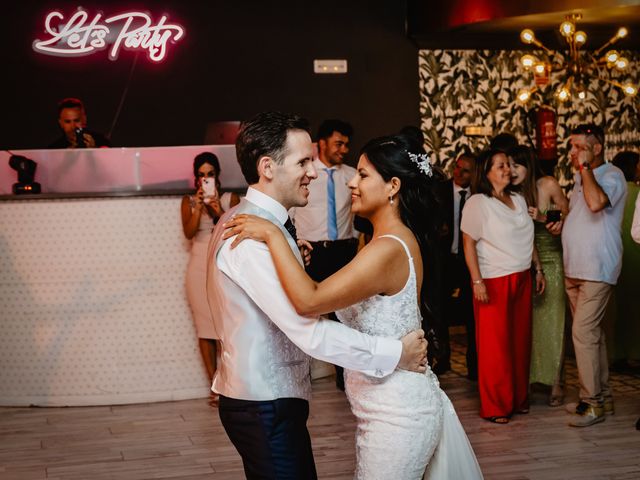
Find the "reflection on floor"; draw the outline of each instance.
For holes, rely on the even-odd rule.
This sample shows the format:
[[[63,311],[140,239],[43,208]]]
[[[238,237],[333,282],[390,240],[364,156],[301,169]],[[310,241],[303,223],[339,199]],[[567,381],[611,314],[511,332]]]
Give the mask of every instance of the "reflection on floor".
[[[634,394],[638,397],[640,406],[640,361],[617,362],[617,363],[611,367],[610,379],[610,383],[615,393],[625,393]],[[467,373],[466,366],[465,354],[466,348],[466,339],[464,334],[454,334],[451,338],[451,348],[452,352],[451,359],[452,373],[465,377]],[[573,357],[565,359],[565,382],[570,392],[579,388],[578,375],[575,360]],[[534,384],[533,389],[534,392],[548,390],[540,386]]]
[[[135,480],[165,478],[188,480],[227,480],[244,478],[240,460],[221,427],[216,411],[208,406],[207,399],[177,402],[89,408],[0,408],[0,479],[5,480],[115,480]],[[617,411],[603,423],[582,429],[571,428],[566,424],[568,416],[562,408],[551,408],[546,405],[547,391],[541,387],[532,389],[531,414],[515,416],[509,425],[495,425],[479,418],[475,384],[465,378],[464,347],[460,336],[454,336],[452,363],[453,370],[440,377],[441,384],[452,400],[473,445],[486,478],[512,480],[537,479],[640,479],[640,432],[633,428],[640,413],[640,374],[637,368],[611,375]],[[355,463],[354,436],[355,424],[344,394],[336,389],[332,377],[315,381],[309,425],[320,479],[351,479]],[[568,401],[577,397],[577,374],[574,363],[570,358],[567,362],[567,379]]]

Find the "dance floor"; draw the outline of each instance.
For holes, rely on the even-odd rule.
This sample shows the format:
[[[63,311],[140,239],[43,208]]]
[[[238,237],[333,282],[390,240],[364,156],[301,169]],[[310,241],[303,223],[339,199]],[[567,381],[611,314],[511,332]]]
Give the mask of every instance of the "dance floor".
[[[215,410],[208,406],[206,399],[177,402],[88,408],[0,408],[0,480],[107,480],[177,479],[190,480],[227,480],[244,478],[240,460],[224,433]],[[563,409],[546,407],[546,391],[533,388],[531,414],[515,416],[509,425],[495,425],[477,417],[478,403],[474,384],[466,379],[462,344],[454,342],[453,371],[441,376],[441,384],[455,405],[487,479],[640,479],[640,431],[635,431],[635,423],[640,414],[640,374],[638,370],[612,374],[616,413],[603,423],[582,429],[571,428],[566,424],[568,416]],[[336,389],[332,377],[314,381],[309,425],[320,479],[351,479],[354,467],[354,421],[344,394]],[[568,401],[577,396],[575,363],[567,360]]]

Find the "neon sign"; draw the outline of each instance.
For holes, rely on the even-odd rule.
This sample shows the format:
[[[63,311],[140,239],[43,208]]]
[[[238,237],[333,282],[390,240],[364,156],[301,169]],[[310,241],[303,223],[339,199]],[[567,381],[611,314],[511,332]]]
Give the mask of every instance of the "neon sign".
[[[103,15],[99,12],[89,21],[88,12],[79,9],[65,24],[63,14],[58,11],[52,11],[45,17],[45,30],[51,37],[45,40],[36,39],[33,43],[33,49],[39,53],[56,56],[71,57],[89,55],[102,50],[111,45],[108,56],[110,60],[117,60],[120,49],[135,50],[146,50],[150,61],[159,62],[165,58],[169,40],[173,43],[179,40],[184,34],[184,30],[180,25],[166,23],[167,18],[164,14],[154,26],[150,17],[145,13],[135,11],[109,17],[102,20]]]

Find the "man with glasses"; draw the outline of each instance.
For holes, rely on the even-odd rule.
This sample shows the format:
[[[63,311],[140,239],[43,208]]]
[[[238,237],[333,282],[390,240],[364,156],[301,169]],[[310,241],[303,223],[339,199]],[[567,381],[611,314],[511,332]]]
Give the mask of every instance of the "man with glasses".
[[[565,277],[565,286],[573,318],[572,334],[580,385],[580,402],[567,404],[566,408],[572,415],[569,425],[576,427],[585,427],[604,421],[606,414],[613,414],[614,408],[609,382],[608,362],[602,322],[611,293],[620,273],[622,260],[621,224],[627,191],[624,175],[618,168],[604,161],[604,131],[593,123],[577,126],[571,133],[569,157],[575,170],[575,183],[570,202],[570,211],[562,230],[562,237]]]

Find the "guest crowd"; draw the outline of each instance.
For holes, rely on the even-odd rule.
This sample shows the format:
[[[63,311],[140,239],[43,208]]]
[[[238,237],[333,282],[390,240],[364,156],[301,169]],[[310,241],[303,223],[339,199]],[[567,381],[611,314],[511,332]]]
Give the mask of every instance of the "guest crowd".
[[[605,135],[602,129],[594,125],[581,125],[571,132],[569,157],[575,173],[569,206],[555,178],[542,175],[533,152],[526,147],[513,145],[484,152],[477,158],[475,193],[468,201],[462,215],[461,229],[464,237],[465,255],[473,283],[477,346],[479,361],[479,389],[481,404],[481,416],[497,423],[508,423],[513,414],[528,412],[528,391],[530,382],[546,383],[552,386],[549,404],[554,407],[563,404],[562,369],[564,350],[564,292],[572,315],[571,330],[580,383],[579,402],[566,404],[570,426],[585,427],[604,421],[605,415],[615,412],[610,386],[604,322],[607,306],[622,268],[622,248],[621,225],[627,191],[624,175],[620,169],[604,160]],[[536,297],[531,295],[533,281]]]
[[[604,421],[615,409],[609,378],[609,359],[619,363],[640,357],[640,306],[635,296],[640,280],[640,156],[633,152],[620,152],[611,163],[605,161],[605,132],[594,124],[585,124],[571,130],[569,157],[574,173],[572,189],[563,189],[556,178],[545,174],[532,147],[519,144],[514,136],[500,133],[482,153],[462,152],[455,161],[450,180],[442,171],[439,191],[441,228],[435,241],[440,252],[433,265],[434,277],[429,305],[423,305],[424,326],[429,342],[429,365],[437,375],[451,369],[448,328],[453,322],[466,326],[468,378],[478,384],[481,417],[498,424],[510,423],[514,415],[529,413],[530,384],[548,385],[550,407],[566,407],[571,427],[586,427]],[[318,149],[315,165],[320,177],[310,184],[309,206],[290,212],[299,238],[311,243],[306,265],[310,275],[319,282],[350,262],[367,238],[367,225],[350,213],[350,194],[347,183],[356,170],[344,164],[354,128],[340,120],[323,121],[316,139]],[[206,255],[198,240],[228,208],[239,201],[238,195],[220,195],[219,180],[214,197],[206,202],[201,179],[208,175],[217,178],[221,169],[214,154],[211,158],[197,157],[194,166],[197,192],[183,200],[182,213],[185,235],[194,239],[194,259],[203,259]],[[203,326],[211,324],[205,313],[203,274],[192,260],[189,267],[188,288],[204,361],[211,377],[215,368],[215,332]],[[564,365],[565,345],[575,353],[580,388],[578,402],[564,404]],[[405,127],[400,133],[422,148],[419,129]],[[343,390],[342,373],[338,371],[337,386]],[[606,329],[616,332],[607,342]]]

